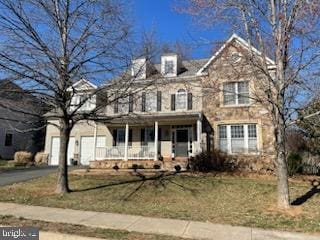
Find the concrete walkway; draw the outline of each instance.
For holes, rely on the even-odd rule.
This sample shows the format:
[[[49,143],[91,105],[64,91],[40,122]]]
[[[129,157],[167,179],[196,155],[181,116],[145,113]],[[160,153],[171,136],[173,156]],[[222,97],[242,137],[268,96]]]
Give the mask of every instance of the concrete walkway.
[[[154,218],[138,216],[120,214],[104,213],[66,209],[31,206],[22,205],[10,203],[0,203],[0,215],[11,215],[28,219],[40,220],[44,221],[84,225],[90,227],[133,231],[142,233],[161,234],[186,238],[199,239],[228,240],[316,240],[320,240],[320,235],[316,236],[294,233],[267,230],[263,230],[245,227],[240,227],[200,222],[158,218]]]

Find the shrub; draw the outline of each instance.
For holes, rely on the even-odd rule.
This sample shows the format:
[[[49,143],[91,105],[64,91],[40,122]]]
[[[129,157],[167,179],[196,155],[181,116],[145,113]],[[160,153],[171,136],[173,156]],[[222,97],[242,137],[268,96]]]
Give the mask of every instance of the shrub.
[[[180,172],[181,170],[181,166],[179,165],[175,165],[174,167],[176,171],[176,172]]]
[[[290,176],[297,174],[302,172],[302,158],[300,154],[296,153],[290,153],[287,159],[288,167],[288,172]]]
[[[35,163],[47,163],[47,154],[46,154],[43,152],[40,152],[36,153],[36,154],[34,158]]]
[[[15,153],[14,158],[15,163],[22,164],[27,164],[33,162],[33,154],[29,152],[23,151],[19,151]]]
[[[218,150],[213,150],[215,151],[209,152],[211,151],[203,152],[199,154],[193,158],[190,159],[189,165],[189,169],[193,171],[205,172],[214,171],[222,171],[229,170],[233,168],[230,164],[227,158],[227,155],[223,153]]]
[[[119,166],[118,165],[114,165],[116,166],[113,166],[113,169],[117,171],[119,170]]]
[[[161,169],[161,166],[158,164],[154,164],[153,168],[154,166],[154,169]]]

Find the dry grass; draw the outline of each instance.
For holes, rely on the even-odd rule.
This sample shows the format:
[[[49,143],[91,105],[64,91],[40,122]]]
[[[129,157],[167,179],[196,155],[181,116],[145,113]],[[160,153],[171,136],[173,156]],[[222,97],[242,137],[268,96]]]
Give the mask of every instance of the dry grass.
[[[221,175],[176,175],[142,181],[142,177],[132,176],[71,176],[70,181],[73,192],[63,196],[54,195],[56,179],[53,175],[28,182],[0,188],[0,201],[13,202],[26,204],[86,210],[132,214],[157,217],[162,217],[204,221],[219,223],[294,231],[320,233],[320,194],[316,193],[302,205],[295,209],[292,213],[275,211],[274,206],[276,199],[276,180],[272,177],[239,176]],[[291,200],[303,195],[311,189],[310,180],[296,179],[290,183]]]
[[[76,235],[89,237],[100,238],[111,240],[181,240],[181,238],[173,237],[169,236],[148,234],[144,234],[133,232],[115,230],[107,229],[103,229],[88,227],[80,225],[55,223],[48,222],[35,220],[31,220],[9,216],[0,216],[0,225],[20,227],[25,226],[31,226],[39,228],[41,231],[56,232],[60,233]]]

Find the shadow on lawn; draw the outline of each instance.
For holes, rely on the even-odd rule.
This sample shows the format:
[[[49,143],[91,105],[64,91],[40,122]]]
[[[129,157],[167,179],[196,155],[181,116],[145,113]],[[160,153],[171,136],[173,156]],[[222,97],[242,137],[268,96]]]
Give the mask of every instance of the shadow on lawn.
[[[318,181],[312,181],[312,188],[307,192],[303,195],[294,200],[291,204],[291,205],[298,206],[303,204],[313,197],[315,195],[320,193],[320,186]]]
[[[83,192],[100,189],[111,187],[135,183],[140,183],[132,192],[123,199],[124,201],[128,200],[136,193],[141,189],[146,182],[152,182],[152,184],[156,187],[163,186],[161,187],[166,188],[167,184],[170,183],[175,185],[183,189],[191,192],[195,194],[198,190],[187,187],[179,183],[176,182],[171,178],[178,175],[178,172],[170,172],[172,173],[162,172],[151,176],[147,176],[140,172],[135,172],[135,176],[139,178],[125,181],[122,181],[96,186],[83,189],[72,190],[72,192]]]

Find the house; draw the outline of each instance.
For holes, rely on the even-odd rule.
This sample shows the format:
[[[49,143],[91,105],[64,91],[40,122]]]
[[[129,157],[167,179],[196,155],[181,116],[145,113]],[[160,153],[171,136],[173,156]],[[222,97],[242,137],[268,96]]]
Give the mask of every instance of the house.
[[[109,117],[104,121],[83,121],[78,123],[72,131],[68,153],[68,159],[77,159],[81,165],[89,165],[95,168],[110,168],[116,165],[123,167],[142,163],[149,168],[156,163],[170,165],[178,163],[186,163],[189,158],[207,150],[218,149],[227,153],[235,159],[236,165],[247,169],[258,170],[271,168],[274,155],[274,149],[273,128],[267,108],[251,98],[253,91],[259,90],[259,75],[252,71],[245,62],[245,54],[248,50],[248,44],[241,38],[235,34],[209,59],[183,61],[177,54],[163,54],[159,64],[152,64],[145,58],[136,59],[132,63],[131,76],[134,80],[130,88],[131,92],[124,97],[116,98],[121,88],[109,92],[110,97],[115,99],[105,107],[101,114]],[[58,165],[59,141],[59,133],[57,129],[48,124],[45,148],[50,157],[49,164]],[[73,89],[79,89],[79,93],[73,101],[76,105],[86,93],[98,89],[95,85],[83,79],[73,85]],[[85,110],[93,109],[98,101],[95,97],[82,107]],[[273,61],[268,59],[272,71]],[[57,119],[48,119],[57,124]],[[254,49],[258,56],[258,50]]]
[[[0,83],[0,159],[13,159],[15,151],[27,151],[35,153],[43,149],[44,133],[43,129],[40,128],[41,124],[41,106],[36,98],[22,90],[20,87],[11,81],[3,80]]]

